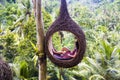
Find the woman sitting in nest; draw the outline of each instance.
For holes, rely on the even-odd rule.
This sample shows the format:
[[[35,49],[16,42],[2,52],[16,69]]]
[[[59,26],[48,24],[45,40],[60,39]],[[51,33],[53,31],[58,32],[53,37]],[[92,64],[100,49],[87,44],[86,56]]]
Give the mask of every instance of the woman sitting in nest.
[[[61,51],[55,51],[53,48],[52,52],[53,50],[53,56],[58,59],[64,60],[68,60],[74,58],[76,55],[78,47],[78,42],[76,42],[76,48],[72,51],[71,52],[68,48],[64,47],[63,47]]]

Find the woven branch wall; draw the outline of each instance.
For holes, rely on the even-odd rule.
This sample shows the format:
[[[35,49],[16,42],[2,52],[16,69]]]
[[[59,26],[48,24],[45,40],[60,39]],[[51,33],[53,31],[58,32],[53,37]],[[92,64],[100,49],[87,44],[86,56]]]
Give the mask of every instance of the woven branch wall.
[[[56,65],[60,67],[67,68],[69,68],[75,66],[79,63],[80,63],[83,58],[86,48],[86,41],[84,33],[80,27],[80,26],[75,23],[71,18],[69,15],[67,8],[66,0],[61,0],[61,2],[60,13],[58,17],[54,22],[49,28],[46,34],[45,43],[45,52],[50,60]],[[58,32],[60,31],[67,31],[72,33],[73,34],[74,34],[77,39],[79,46],[79,50],[78,48],[77,53],[75,57],[69,60],[60,60],[54,57],[53,56],[52,49],[54,49],[54,47],[52,43],[52,37],[54,33]]]

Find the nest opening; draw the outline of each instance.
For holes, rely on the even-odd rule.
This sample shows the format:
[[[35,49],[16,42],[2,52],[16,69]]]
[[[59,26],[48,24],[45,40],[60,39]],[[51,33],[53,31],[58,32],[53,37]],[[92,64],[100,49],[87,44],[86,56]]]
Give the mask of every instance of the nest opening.
[[[77,39],[77,35],[76,37],[75,34],[69,31],[57,31],[55,32],[51,35],[49,40],[47,41],[49,42],[48,45],[48,49],[52,57],[58,60],[67,61],[71,61],[77,56],[78,52],[80,49],[79,48],[79,44]],[[55,44],[55,43],[56,39],[58,44]],[[54,38],[57,37],[57,39]]]

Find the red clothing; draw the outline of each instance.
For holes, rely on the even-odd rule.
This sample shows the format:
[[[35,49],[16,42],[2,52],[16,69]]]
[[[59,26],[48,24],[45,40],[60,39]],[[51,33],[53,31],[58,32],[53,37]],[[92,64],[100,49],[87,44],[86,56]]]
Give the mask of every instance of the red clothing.
[[[70,50],[68,51],[65,52],[67,53],[59,54],[58,53],[53,51],[53,56],[57,58],[57,59],[66,60],[68,60],[74,58],[68,55],[75,55],[75,54],[77,50],[78,49],[75,49],[71,52]]]

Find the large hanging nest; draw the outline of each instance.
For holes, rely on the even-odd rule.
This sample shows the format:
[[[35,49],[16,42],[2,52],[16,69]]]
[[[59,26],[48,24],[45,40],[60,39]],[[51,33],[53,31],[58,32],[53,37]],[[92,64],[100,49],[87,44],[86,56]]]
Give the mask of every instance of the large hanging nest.
[[[81,62],[81,61],[83,58],[84,52],[85,54],[86,47],[86,43],[85,36],[82,30],[79,26],[80,25],[78,25],[70,18],[67,8],[66,0],[61,0],[61,4],[60,13],[58,17],[52,25],[51,25],[46,34],[45,43],[45,50],[50,60],[56,65],[60,67],[67,68],[72,67],[76,65]],[[54,48],[52,41],[52,37],[54,33],[58,32],[60,31],[66,31],[70,32],[75,35],[76,38],[79,46],[79,48],[77,48],[77,53],[75,57],[71,59],[67,60],[61,60],[54,57],[53,56],[53,51],[52,51]]]
[[[12,73],[12,72],[8,64],[4,62],[4,61],[0,59],[0,80],[12,80],[12,76],[13,78]]]

